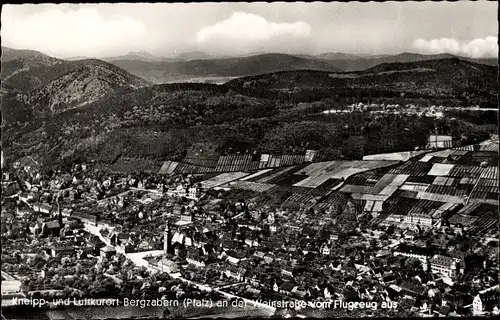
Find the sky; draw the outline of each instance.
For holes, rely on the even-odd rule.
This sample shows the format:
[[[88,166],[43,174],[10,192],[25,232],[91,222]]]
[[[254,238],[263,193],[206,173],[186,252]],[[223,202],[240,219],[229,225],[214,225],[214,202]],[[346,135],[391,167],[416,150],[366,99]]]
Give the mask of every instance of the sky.
[[[1,16],[2,45],[13,48],[37,50],[56,57],[107,57],[123,55],[129,52],[146,51],[155,55],[169,57],[185,52],[200,51],[215,55],[236,55],[259,52],[272,52],[312,54],[335,52],[358,54],[395,54],[405,52],[428,53],[448,53],[475,58],[498,57],[498,41],[497,2],[389,2],[305,3],[301,2],[279,3],[226,3],[110,4],[43,4],[3,5]]]

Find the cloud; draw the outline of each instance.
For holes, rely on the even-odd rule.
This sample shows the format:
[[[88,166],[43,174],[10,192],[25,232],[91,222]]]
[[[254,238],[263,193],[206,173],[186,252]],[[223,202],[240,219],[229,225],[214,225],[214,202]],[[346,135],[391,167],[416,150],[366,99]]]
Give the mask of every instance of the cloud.
[[[435,54],[440,53],[446,53],[469,57],[472,58],[483,58],[498,57],[498,37],[493,36],[489,36],[485,38],[478,38],[468,41],[461,41],[451,38],[431,39],[433,40],[418,39],[413,42],[413,47],[423,53],[431,53]]]
[[[280,23],[268,21],[265,18],[258,15],[241,12],[234,12],[230,17],[211,26],[205,27],[198,31],[196,35],[196,40],[199,46],[208,51],[216,51],[223,48],[232,51],[236,50],[241,53],[248,52],[257,48],[264,49],[271,49],[276,46],[275,41],[282,43],[285,41],[303,40],[307,38],[311,32],[311,27],[306,23],[301,21],[289,23]]]
[[[135,41],[139,40],[146,32],[145,26],[139,21],[123,16],[114,16],[106,19],[94,8],[79,7],[75,9],[60,7],[50,7],[46,10],[29,15],[19,16],[14,8],[8,7],[2,11],[2,27],[1,34],[5,46],[11,45],[17,48],[28,48],[49,53],[57,53],[61,55],[85,55],[94,56],[123,53],[123,50],[130,51],[135,49]]]

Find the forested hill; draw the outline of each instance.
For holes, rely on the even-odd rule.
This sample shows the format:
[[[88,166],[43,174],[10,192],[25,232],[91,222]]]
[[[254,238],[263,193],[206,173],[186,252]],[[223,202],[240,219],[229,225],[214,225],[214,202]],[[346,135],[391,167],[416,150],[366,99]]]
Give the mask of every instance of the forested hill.
[[[117,93],[119,89],[129,88],[134,89],[150,85],[150,83],[127,72],[109,63],[100,60],[92,59],[73,61],[67,61],[54,58],[35,51],[2,48],[4,55],[2,55],[2,114],[4,122],[10,123],[21,122],[31,119],[40,118],[70,109],[80,107],[108,96]]]
[[[324,160],[342,159],[359,159],[365,154],[399,151],[406,151],[425,146],[429,133],[435,128],[436,122],[431,118],[390,114],[376,115],[361,112],[342,114],[332,117],[323,115],[321,111],[335,107],[345,106],[346,100],[338,99],[319,99],[311,103],[281,102],[276,100],[247,96],[231,90],[227,86],[179,84],[175,85],[159,85],[132,90],[123,90],[116,94],[92,103],[83,108],[71,109],[57,114],[44,120],[29,121],[21,126],[8,128],[3,137],[3,146],[9,159],[30,155],[40,162],[48,165],[94,160],[99,163],[114,163],[120,156],[161,160],[181,160],[192,145],[215,146],[215,152],[263,152],[292,154],[296,153],[303,154],[307,148],[319,150]],[[474,125],[459,119],[451,127],[446,119],[438,123],[441,130],[467,142],[488,138],[488,128]]]
[[[402,63],[388,63],[377,66],[364,71],[340,73],[313,71],[292,71],[272,73],[258,76],[244,77],[229,81],[226,85],[234,90],[248,94],[279,98],[302,95],[301,99],[338,96],[344,95],[377,97],[382,96],[391,97],[403,94],[408,97],[418,97],[440,99],[452,99],[458,102],[480,104],[491,107],[496,105],[498,67],[475,63],[454,58]]]
[[[82,60],[79,67],[71,70],[28,93],[18,94],[20,89],[3,88],[2,107],[3,120],[2,145],[8,159],[16,159],[25,155],[32,156],[42,163],[54,165],[65,162],[94,160],[101,163],[111,163],[121,156],[163,160],[181,160],[192,145],[212,145],[217,152],[242,152],[303,153],[307,149],[317,149],[325,160],[343,159],[359,159],[365,154],[411,150],[425,145],[429,134],[437,124],[431,118],[390,114],[376,115],[364,112],[349,113],[333,116],[325,116],[322,111],[366,100],[381,102],[391,98],[394,103],[404,104],[410,102],[425,106],[440,103],[464,104],[491,99],[491,82],[496,82],[491,67],[452,59],[401,65],[386,65],[362,72],[347,73],[297,70],[242,78],[223,85],[189,84],[153,85],[101,60]],[[491,123],[472,124],[459,118],[451,125],[446,118],[438,123],[441,132],[451,134],[466,143],[487,138]],[[40,68],[51,68],[58,63],[43,57]],[[30,73],[33,62],[23,62]]]

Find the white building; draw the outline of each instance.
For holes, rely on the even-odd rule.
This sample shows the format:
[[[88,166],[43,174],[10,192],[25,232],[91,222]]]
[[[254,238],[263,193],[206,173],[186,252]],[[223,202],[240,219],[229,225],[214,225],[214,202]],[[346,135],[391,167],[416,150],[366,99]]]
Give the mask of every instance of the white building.
[[[428,141],[427,147],[428,149],[433,148],[453,148],[452,137],[448,135],[430,135]]]
[[[446,276],[450,278],[454,278],[457,274],[457,270],[456,263],[453,258],[441,255],[438,254],[433,257],[430,262],[431,268],[431,272],[434,273],[440,274]]]
[[[404,222],[408,224],[424,226],[425,227],[432,227],[433,223],[432,217],[427,215],[426,215],[412,214],[414,215],[409,215],[405,216]]]
[[[174,273],[175,273],[179,271],[178,266],[176,263],[170,260],[163,258],[158,264],[158,266],[161,272]]]
[[[425,253],[417,251],[417,250],[406,249],[400,250],[402,249],[397,249],[393,252],[395,256],[400,255],[407,257],[415,258],[421,261],[422,267],[424,271],[428,269],[428,263],[427,261],[428,257]]]
[[[190,187],[188,190],[188,195],[186,197],[189,199],[198,200],[199,198],[199,193],[200,193],[198,188],[196,187]]]

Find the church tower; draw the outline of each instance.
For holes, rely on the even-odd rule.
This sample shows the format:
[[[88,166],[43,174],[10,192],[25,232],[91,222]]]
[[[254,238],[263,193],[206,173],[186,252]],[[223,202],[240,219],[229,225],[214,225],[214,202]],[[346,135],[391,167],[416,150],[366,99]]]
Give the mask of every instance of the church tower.
[[[164,253],[165,255],[173,253],[172,240],[170,225],[167,223],[164,233]]]

